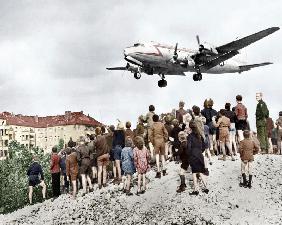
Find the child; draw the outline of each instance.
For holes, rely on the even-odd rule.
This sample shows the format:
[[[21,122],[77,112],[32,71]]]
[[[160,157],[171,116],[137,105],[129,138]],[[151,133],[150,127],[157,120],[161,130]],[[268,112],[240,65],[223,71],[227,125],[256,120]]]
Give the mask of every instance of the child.
[[[254,160],[254,156],[253,155],[258,153],[259,149],[258,145],[250,138],[250,131],[246,130],[243,133],[244,139],[240,142],[239,147],[240,156],[242,161],[241,164],[241,169],[243,180],[243,184],[242,181],[239,185],[246,188],[246,187],[251,188],[252,176],[252,166]],[[249,174],[249,180],[247,183],[246,174],[246,173]]]
[[[131,138],[129,137],[127,137],[125,141],[125,146],[122,150],[121,155],[122,169],[127,178],[127,182],[125,182],[124,188],[124,192],[129,196],[134,195],[130,192],[130,188],[131,178],[135,171],[134,161],[133,154],[132,145],[133,147],[133,142]]]
[[[34,155],[32,159],[33,159],[33,161],[29,168],[27,172],[28,178],[29,176],[28,182],[29,180],[29,203],[32,204],[32,201],[33,187],[40,185],[42,188],[42,193],[44,201],[46,198],[46,185],[44,181],[44,176],[41,165],[39,163],[38,157]]]
[[[133,151],[134,151],[134,162],[136,169],[138,173],[138,186],[137,195],[145,193],[146,187],[146,179],[145,175],[149,168],[149,160],[150,154],[149,156],[148,150],[144,145],[144,141],[142,137],[138,136],[135,140],[136,142],[136,146]],[[141,192],[141,190],[141,177],[143,180],[143,187]]]
[[[182,164],[181,163],[179,174],[181,183],[176,192],[180,193],[184,191],[185,191],[186,187],[185,180],[185,176],[184,174],[187,170],[189,166],[188,157],[186,153],[187,151],[187,135],[184,131],[180,131],[182,132],[179,132],[178,137],[181,144],[180,145],[179,151],[180,157]]]

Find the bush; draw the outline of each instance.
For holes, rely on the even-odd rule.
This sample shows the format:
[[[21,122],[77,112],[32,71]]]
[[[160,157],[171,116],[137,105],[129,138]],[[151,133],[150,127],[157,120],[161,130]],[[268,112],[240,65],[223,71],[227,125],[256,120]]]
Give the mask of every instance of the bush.
[[[4,160],[0,161],[0,202],[0,213],[8,213],[20,208],[24,207],[28,202],[28,181],[27,170],[30,165],[32,161],[32,155],[34,154],[38,155],[40,163],[42,167],[44,174],[44,180],[47,186],[47,196],[45,197],[51,196],[52,191],[51,188],[50,160],[50,154],[44,154],[43,150],[38,148],[34,148],[30,150],[24,146],[14,141],[10,143],[9,148],[9,158]],[[35,187],[33,195],[33,203],[42,201],[41,187]]]

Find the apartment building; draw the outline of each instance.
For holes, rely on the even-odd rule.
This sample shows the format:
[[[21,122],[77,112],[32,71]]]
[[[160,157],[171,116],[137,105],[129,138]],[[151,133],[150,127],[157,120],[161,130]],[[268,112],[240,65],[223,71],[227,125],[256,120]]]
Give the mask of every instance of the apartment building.
[[[51,148],[55,145],[57,145],[60,139],[63,139],[65,144],[72,138],[74,142],[81,136],[88,134],[93,134],[95,127],[103,125],[101,123],[88,115],[83,114],[83,111],[77,112],[66,111],[64,115],[50,116],[45,117],[17,115],[7,112],[0,113],[0,158],[6,157],[8,152],[8,146],[10,142],[14,140],[24,145],[29,148],[36,147],[42,148],[46,153],[51,151]]]

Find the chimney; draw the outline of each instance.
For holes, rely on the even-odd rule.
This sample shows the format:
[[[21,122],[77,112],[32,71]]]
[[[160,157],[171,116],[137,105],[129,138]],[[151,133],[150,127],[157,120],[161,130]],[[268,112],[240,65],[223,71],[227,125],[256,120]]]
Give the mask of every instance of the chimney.
[[[70,120],[71,115],[71,111],[65,111],[65,120],[68,120],[66,121]]]
[[[35,123],[38,123],[38,115],[37,115],[33,118],[35,119]]]

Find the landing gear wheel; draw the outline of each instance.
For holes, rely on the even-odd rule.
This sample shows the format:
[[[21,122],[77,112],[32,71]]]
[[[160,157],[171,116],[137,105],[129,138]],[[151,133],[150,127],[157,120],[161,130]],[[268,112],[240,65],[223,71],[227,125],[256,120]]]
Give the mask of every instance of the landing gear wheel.
[[[140,79],[141,78],[141,74],[136,72],[134,74],[134,78],[136,79]]]
[[[195,73],[197,74],[193,74],[193,79],[194,81],[198,81],[202,80],[202,74],[200,73]]]
[[[162,87],[166,87],[167,85],[167,81],[163,79],[158,81],[158,86],[162,88]]]

